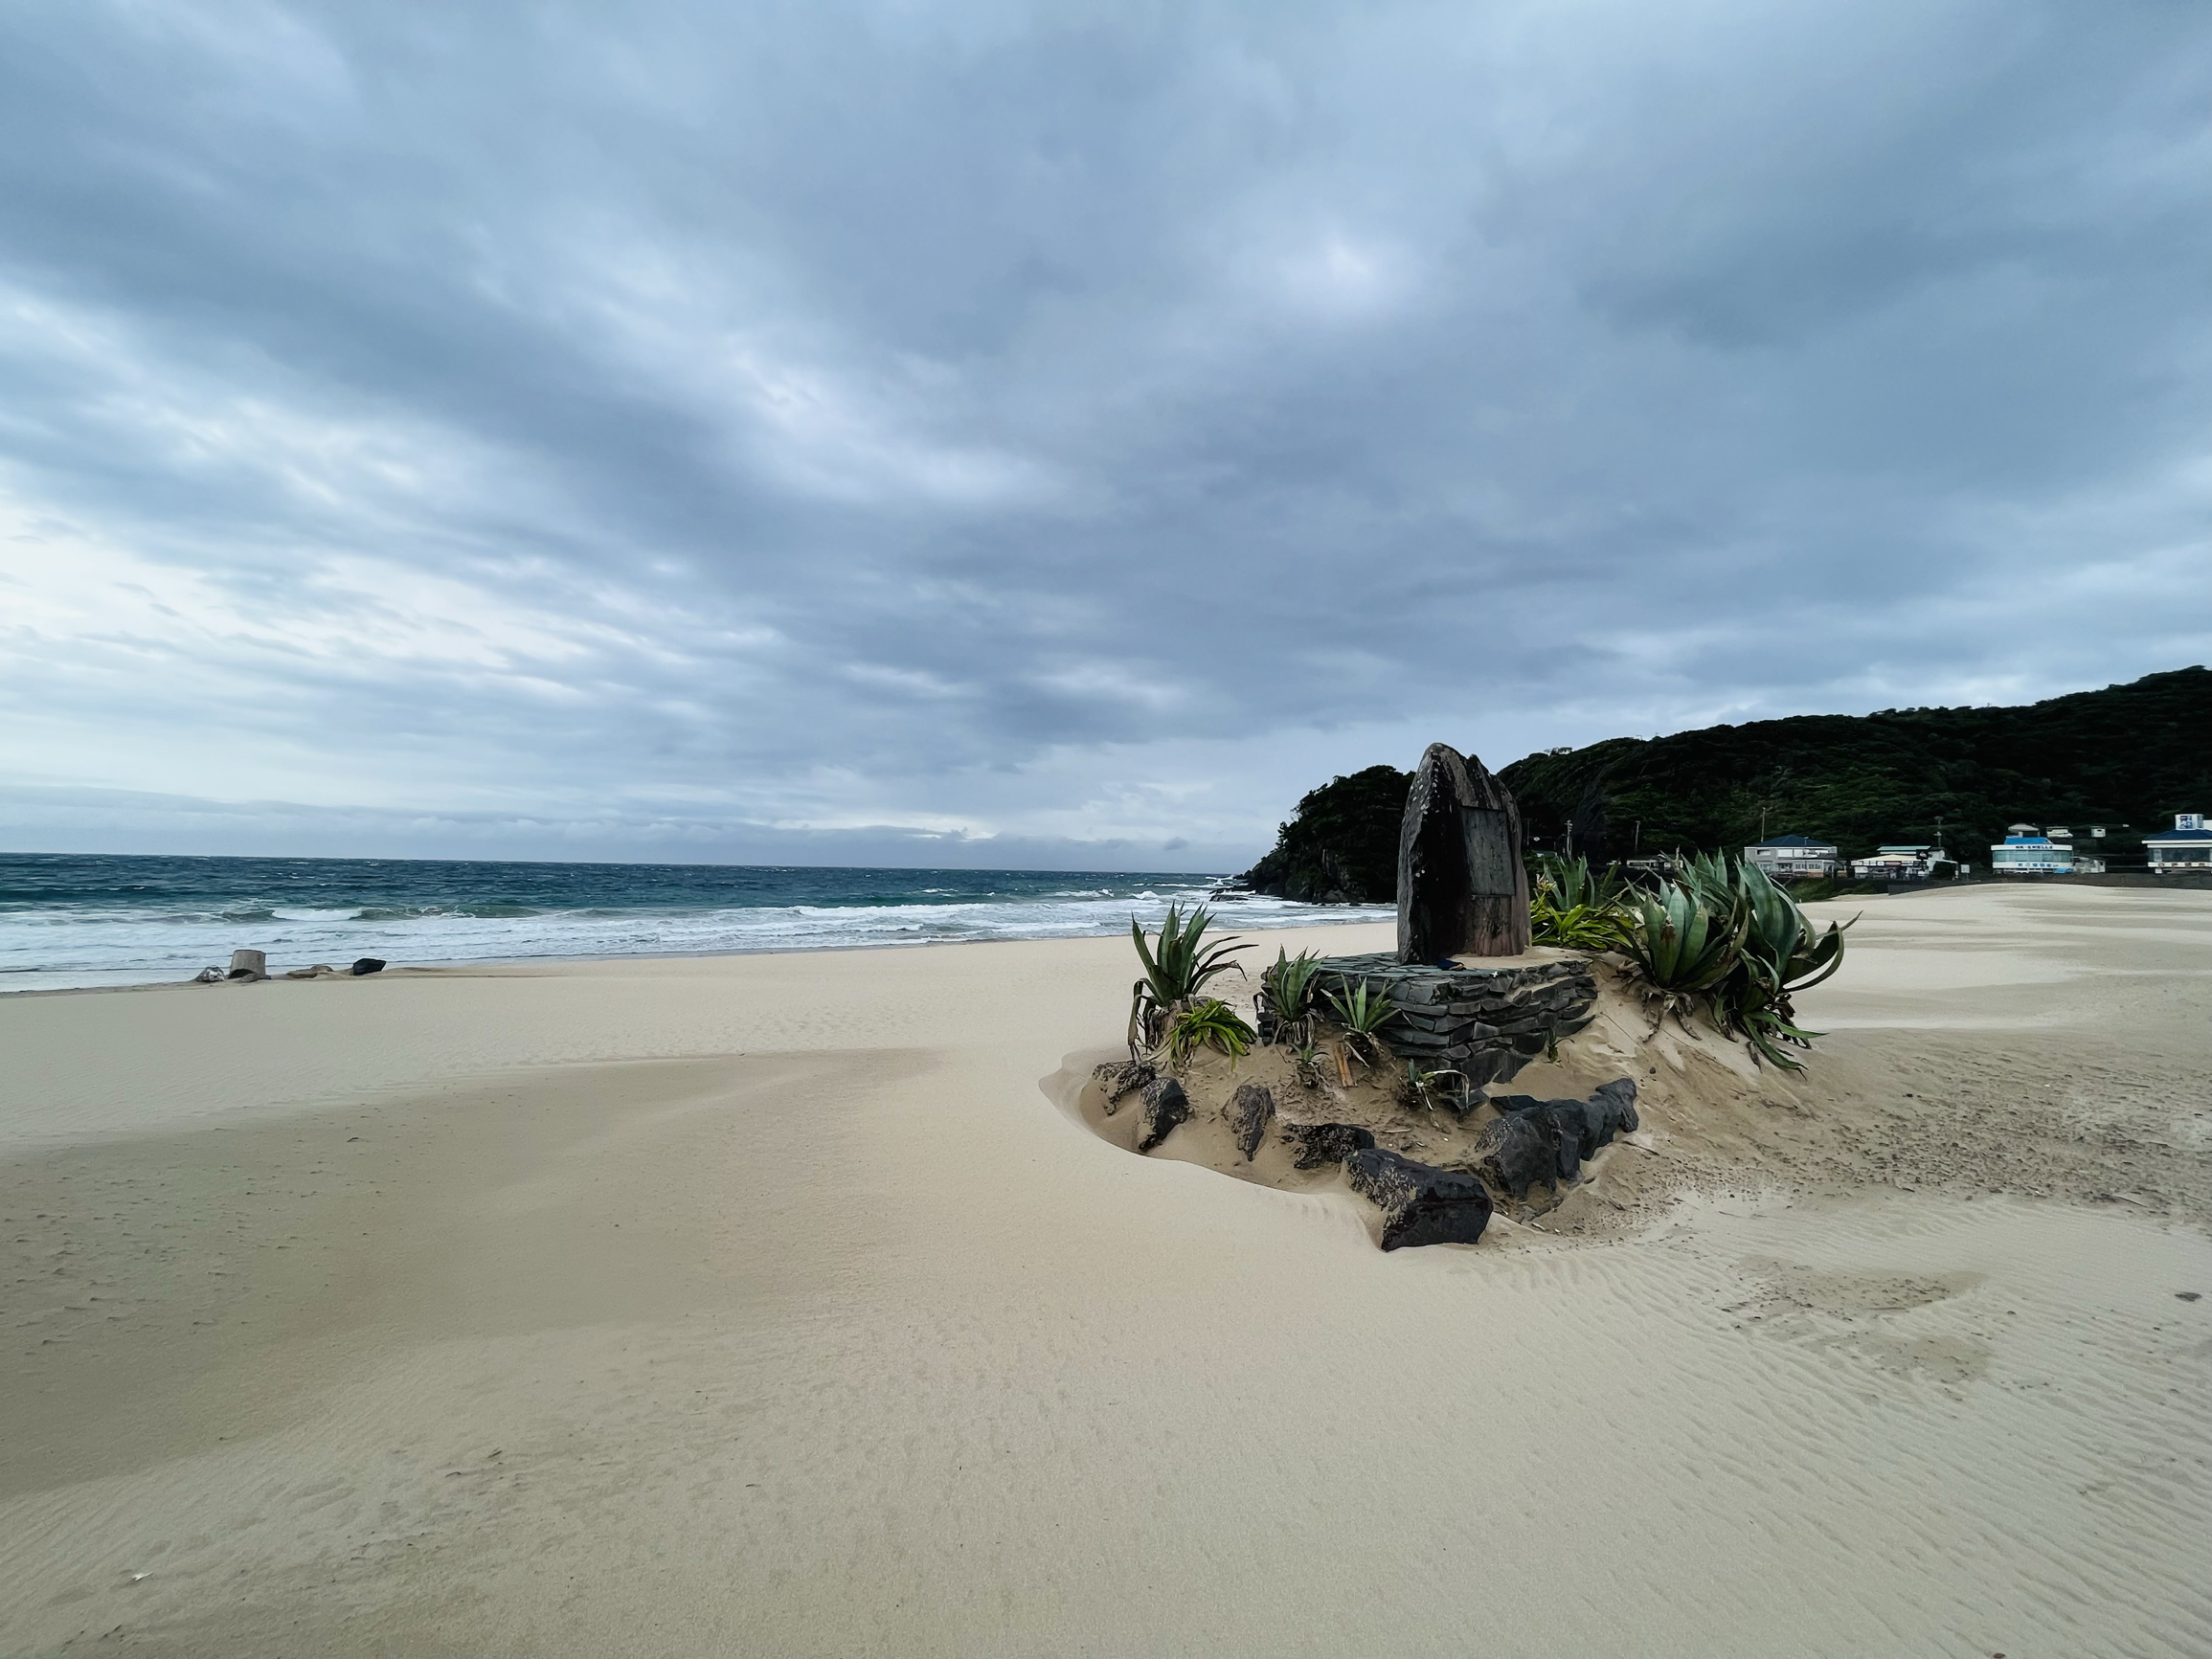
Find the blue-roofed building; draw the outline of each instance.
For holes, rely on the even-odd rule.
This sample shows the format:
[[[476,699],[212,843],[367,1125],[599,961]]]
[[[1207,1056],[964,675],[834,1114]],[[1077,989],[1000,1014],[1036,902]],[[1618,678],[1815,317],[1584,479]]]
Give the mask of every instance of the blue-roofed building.
[[[1744,850],[1745,861],[1761,866],[1771,875],[1805,876],[1832,876],[1838,872],[1838,850],[1835,844],[1818,841],[1800,834],[1790,834],[1749,845]]]
[[[2212,828],[2207,827],[2205,814],[2178,814],[2172,830],[2145,836],[2144,845],[2151,873],[2205,873],[2212,870]]]
[[[1991,847],[1993,874],[2071,874],[2073,853],[2069,844],[2054,841],[2034,825],[2021,823],[2009,826],[2005,841]]]

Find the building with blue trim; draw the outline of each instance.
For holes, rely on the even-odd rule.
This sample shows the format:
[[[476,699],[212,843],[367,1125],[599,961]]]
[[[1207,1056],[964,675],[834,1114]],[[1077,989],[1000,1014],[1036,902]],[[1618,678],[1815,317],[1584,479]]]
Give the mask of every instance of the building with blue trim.
[[[2074,850],[2068,842],[2057,841],[2029,823],[2010,825],[2004,841],[1991,845],[1993,874],[2069,875],[2075,873]]]
[[[2173,830],[2144,836],[2144,845],[2151,873],[2212,873],[2212,828],[2206,827],[2206,814],[2177,814]]]

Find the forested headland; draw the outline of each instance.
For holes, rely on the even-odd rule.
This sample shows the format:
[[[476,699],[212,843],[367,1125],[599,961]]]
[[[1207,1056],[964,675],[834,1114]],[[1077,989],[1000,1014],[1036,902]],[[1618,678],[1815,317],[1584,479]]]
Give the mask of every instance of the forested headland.
[[[1865,856],[1881,844],[1944,842],[1953,853],[1980,864],[2012,821],[2107,828],[2096,849],[2117,869],[2141,861],[2140,835],[2170,826],[2173,813],[2212,810],[2212,669],[2195,666],[2020,706],[1893,708],[1863,716],[1814,715],[1707,728],[1651,739],[1626,737],[1523,757],[1499,771],[1519,803],[1532,849],[1571,851],[1600,862],[1660,852],[1731,850],[1776,834],[1799,833],[1836,843],[1846,857]],[[1388,902],[1394,890],[1397,829],[1411,773],[1380,764],[1312,790],[1247,881],[1256,889],[1299,899]]]

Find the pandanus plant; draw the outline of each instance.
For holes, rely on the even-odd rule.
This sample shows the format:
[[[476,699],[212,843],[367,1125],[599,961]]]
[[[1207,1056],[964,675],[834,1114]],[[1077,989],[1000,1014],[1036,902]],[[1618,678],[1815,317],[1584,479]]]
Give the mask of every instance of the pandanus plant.
[[[1262,1027],[1271,1042],[1286,1042],[1296,1045],[1308,1039],[1319,985],[1320,955],[1308,950],[1292,958],[1279,947],[1276,963],[1262,969],[1260,998],[1265,1018]]]
[[[1133,1056],[1160,1047],[1175,1016],[1189,1006],[1211,979],[1232,969],[1242,974],[1242,966],[1228,958],[1249,947],[1231,936],[1208,943],[1203,936],[1215,918],[1204,906],[1195,907],[1185,919],[1179,905],[1170,904],[1155,943],[1148,943],[1140,923],[1132,918],[1132,936],[1144,975],[1134,983],[1128,1038]]]
[[[1399,1010],[1387,992],[1373,992],[1366,980],[1354,982],[1340,978],[1337,988],[1325,994],[1345,1034],[1344,1047],[1351,1057],[1370,1065],[1380,1063],[1383,1049],[1380,1028],[1398,1016]]]

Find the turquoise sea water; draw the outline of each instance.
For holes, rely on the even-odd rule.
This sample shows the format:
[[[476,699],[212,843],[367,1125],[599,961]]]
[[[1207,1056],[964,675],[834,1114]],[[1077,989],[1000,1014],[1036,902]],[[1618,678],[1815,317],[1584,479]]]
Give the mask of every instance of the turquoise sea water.
[[[1132,916],[1155,923],[1169,903],[1202,901],[1224,880],[1220,875],[419,861],[0,854],[0,991],[184,979],[240,947],[266,951],[272,972],[372,954],[400,965],[508,959],[719,953],[1104,934],[1125,931]],[[1263,897],[1221,905],[1224,920],[1237,930],[1388,918],[1388,908],[1305,906]]]

